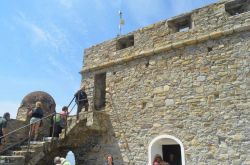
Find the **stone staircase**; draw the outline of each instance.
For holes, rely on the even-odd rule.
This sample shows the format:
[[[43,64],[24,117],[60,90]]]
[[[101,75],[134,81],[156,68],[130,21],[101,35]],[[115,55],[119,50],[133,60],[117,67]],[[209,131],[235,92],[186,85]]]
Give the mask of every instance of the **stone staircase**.
[[[68,121],[67,130],[63,129],[62,132],[59,137],[61,140],[66,138],[67,135],[71,135],[71,139],[73,138],[72,136],[76,136],[80,133],[78,132],[84,132],[88,130],[92,130],[103,132],[105,132],[108,126],[107,127],[108,116],[104,114],[106,113],[100,112],[86,111],[88,112],[81,112],[79,115],[79,121],[77,124],[76,116],[74,116],[68,119]]]
[[[0,155],[0,165],[35,165],[39,164],[39,161],[43,159],[47,155],[54,149],[59,148],[66,145],[71,147],[68,137],[70,137],[70,142],[74,142],[74,138],[79,138],[79,132],[96,131],[102,131],[100,132],[106,131],[107,125],[106,121],[108,120],[108,116],[103,113],[90,111],[92,112],[83,112],[79,114],[79,122],[76,121],[76,116],[72,116],[68,118],[68,122],[67,129],[63,129],[58,140],[58,138],[45,138],[41,141],[31,142],[29,150],[28,152],[28,143],[26,142],[20,145],[16,146],[10,150],[8,150],[2,155]]]
[[[30,142],[30,146],[28,151],[28,146],[27,142],[19,146],[5,152],[3,156],[2,154],[0,157],[0,164],[3,165],[36,165],[37,162],[44,156],[46,151],[50,148],[52,141],[50,140],[45,140],[47,141],[42,141]]]

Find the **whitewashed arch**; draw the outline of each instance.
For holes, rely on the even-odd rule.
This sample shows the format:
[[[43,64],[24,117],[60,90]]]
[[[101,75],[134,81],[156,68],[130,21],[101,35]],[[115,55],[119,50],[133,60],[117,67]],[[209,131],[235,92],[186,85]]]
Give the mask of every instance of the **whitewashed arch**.
[[[66,154],[66,159],[73,165],[77,164],[76,163],[75,155],[72,151],[68,151],[67,156]]]
[[[162,157],[162,148],[158,146],[166,145],[170,144],[168,145],[176,144],[180,145],[181,151],[181,159],[182,165],[185,165],[185,160],[184,147],[181,141],[177,138],[173,136],[169,135],[162,135],[155,137],[150,143],[148,147],[148,165],[152,165],[155,154],[160,154]]]

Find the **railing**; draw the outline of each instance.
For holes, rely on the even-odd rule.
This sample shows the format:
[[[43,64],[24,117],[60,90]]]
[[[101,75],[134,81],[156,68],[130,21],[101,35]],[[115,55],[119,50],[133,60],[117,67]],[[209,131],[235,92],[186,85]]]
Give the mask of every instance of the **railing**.
[[[27,139],[28,141],[28,149],[30,144],[31,126],[33,124],[39,122],[44,119],[46,119],[56,114],[55,112],[52,113],[48,115],[49,116],[44,117],[37,121],[31,124],[30,123],[25,125],[10,132],[0,137],[1,139],[4,138],[5,138],[17,132],[18,131],[23,130],[28,127],[30,127],[30,131],[28,137],[23,137],[25,138],[20,141],[12,145],[5,148],[1,151],[0,150],[0,154],[4,153],[5,152],[11,148],[12,148],[26,141]]]
[[[18,131],[23,130],[28,127],[30,127],[29,129],[29,133],[28,137],[24,137],[24,139],[23,139],[18,142],[6,147],[1,151],[0,150],[0,155],[4,153],[8,150],[21,144],[28,140],[28,144],[27,151],[28,153],[30,148],[31,134],[31,125],[41,121],[50,117],[57,116],[55,115],[58,113],[54,112],[42,118],[37,121],[32,123],[32,124],[30,123],[16,129],[0,137],[2,139],[7,137],[17,132]],[[55,117],[55,121],[53,118],[52,133],[52,140],[53,142],[54,135],[55,131],[54,133],[55,125],[56,117]],[[67,122],[67,118],[66,116],[65,130],[65,134],[66,136]],[[73,98],[70,102],[67,107],[69,108],[73,101],[75,97],[73,97]],[[71,109],[69,113],[68,112],[67,117],[71,111],[72,113],[72,111],[76,104],[74,104],[74,105]],[[40,130],[39,133],[40,133],[46,129],[42,129],[44,130]]]

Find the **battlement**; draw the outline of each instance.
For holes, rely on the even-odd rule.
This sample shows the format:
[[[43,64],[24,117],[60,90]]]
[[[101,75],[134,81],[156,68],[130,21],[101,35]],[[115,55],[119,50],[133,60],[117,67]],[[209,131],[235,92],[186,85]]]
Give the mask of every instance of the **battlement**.
[[[85,58],[84,59],[84,65],[81,71],[81,73],[89,72],[97,70],[104,69],[131,61],[135,59],[147,57],[161,52],[168,51],[186,46],[191,45],[210,40],[233,34],[238,32],[250,30],[250,0],[233,0],[228,1],[223,1],[209,5],[175,17],[156,23],[144,28],[139,29],[126,35],[115,38],[96,45],[89,48],[84,51]]]

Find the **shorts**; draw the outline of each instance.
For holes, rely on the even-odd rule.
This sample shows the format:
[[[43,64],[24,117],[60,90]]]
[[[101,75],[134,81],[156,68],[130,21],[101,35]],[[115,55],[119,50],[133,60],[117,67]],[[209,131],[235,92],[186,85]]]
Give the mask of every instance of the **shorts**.
[[[37,123],[35,124],[40,124],[41,120],[40,118],[32,117],[30,120],[30,124]],[[40,120],[40,121],[39,122],[39,120]]]

